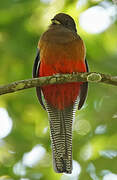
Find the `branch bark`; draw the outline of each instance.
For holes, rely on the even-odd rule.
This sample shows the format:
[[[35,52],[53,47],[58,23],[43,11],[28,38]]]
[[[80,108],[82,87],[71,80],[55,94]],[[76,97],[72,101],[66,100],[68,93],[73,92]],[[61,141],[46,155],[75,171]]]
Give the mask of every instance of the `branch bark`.
[[[36,78],[28,79],[15,82],[11,83],[6,85],[0,86],[0,95],[1,95],[18,91],[25,89],[32,88],[38,86],[42,86],[52,84],[59,84],[71,82],[89,82],[100,83],[100,82],[112,85],[117,86],[117,76],[113,76],[105,74],[93,72],[89,72],[91,73],[82,73],[64,74],[59,74],[52,76]]]

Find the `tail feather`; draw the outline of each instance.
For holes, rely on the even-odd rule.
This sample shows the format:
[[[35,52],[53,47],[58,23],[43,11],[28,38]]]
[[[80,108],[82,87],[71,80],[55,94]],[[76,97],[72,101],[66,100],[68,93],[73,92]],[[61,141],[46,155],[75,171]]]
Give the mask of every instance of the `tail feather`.
[[[73,119],[75,115],[76,108],[76,102],[75,104],[63,110],[59,110],[56,108],[51,107],[48,103],[46,106],[46,108],[48,112],[49,116],[50,128],[51,133],[51,137],[53,156],[53,164],[54,168],[57,173],[69,173],[69,175],[72,171],[72,127]]]

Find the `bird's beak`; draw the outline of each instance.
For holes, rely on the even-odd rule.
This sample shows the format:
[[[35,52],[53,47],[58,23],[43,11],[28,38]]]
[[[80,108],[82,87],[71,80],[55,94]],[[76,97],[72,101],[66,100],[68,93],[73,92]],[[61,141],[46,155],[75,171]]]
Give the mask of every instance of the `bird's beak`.
[[[54,19],[51,19],[52,24],[61,24],[58,20]]]

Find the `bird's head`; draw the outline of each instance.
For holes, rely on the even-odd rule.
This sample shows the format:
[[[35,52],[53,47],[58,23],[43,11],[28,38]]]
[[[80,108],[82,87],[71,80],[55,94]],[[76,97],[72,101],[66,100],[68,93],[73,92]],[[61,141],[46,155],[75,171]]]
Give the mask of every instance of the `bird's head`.
[[[56,14],[52,20],[51,18],[52,24],[52,26],[57,25],[64,26],[64,27],[76,32],[77,32],[76,27],[76,25],[72,17],[64,13],[58,13],[60,14]]]

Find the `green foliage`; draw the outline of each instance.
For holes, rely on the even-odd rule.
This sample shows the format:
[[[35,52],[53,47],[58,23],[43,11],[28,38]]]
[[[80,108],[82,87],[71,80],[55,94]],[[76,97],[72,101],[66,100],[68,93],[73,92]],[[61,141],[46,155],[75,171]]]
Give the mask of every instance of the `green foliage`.
[[[36,97],[35,88],[23,91],[12,94],[6,95],[0,97],[0,108],[6,108],[13,122],[13,127],[11,133],[0,141],[0,179],[16,179],[27,178],[31,180],[42,179],[40,180],[59,179],[65,179],[64,175],[56,174],[53,170],[52,166],[51,147],[49,134],[47,113],[40,107]],[[24,79],[32,78],[32,68],[36,52],[38,40],[43,31],[47,28],[53,15],[59,12],[65,12],[73,16],[76,21],[82,11],[99,3],[95,1],[87,1],[83,8],[79,9],[76,8],[77,1],[64,0],[56,1],[58,0],[48,2],[40,0],[12,0],[0,1],[0,84],[6,84],[13,81]],[[76,113],[76,118],[74,122],[73,141],[73,159],[79,163],[81,167],[81,172],[78,180],[88,180],[93,179],[91,173],[93,172],[97,178],[101,179],[103,176],[103,171],[106,170],[116,174],[117,172],[117,87],[101,84],[90,84],[88,96],[86,104],[83,109]],[[85,42],[87,50],[87,57],[90,69],[90,71],[95,71],[104,73],[108,73],[113,75],[117,75],[117,24],[115,21],[104,33],[93,35],[85,33],[82,28],[78,25],[78,32]],[[41,145],[47,151],[43,157],[36,165],[29,167],[23,164],[23,158],[25,153],[31,151],[37,144]]]

